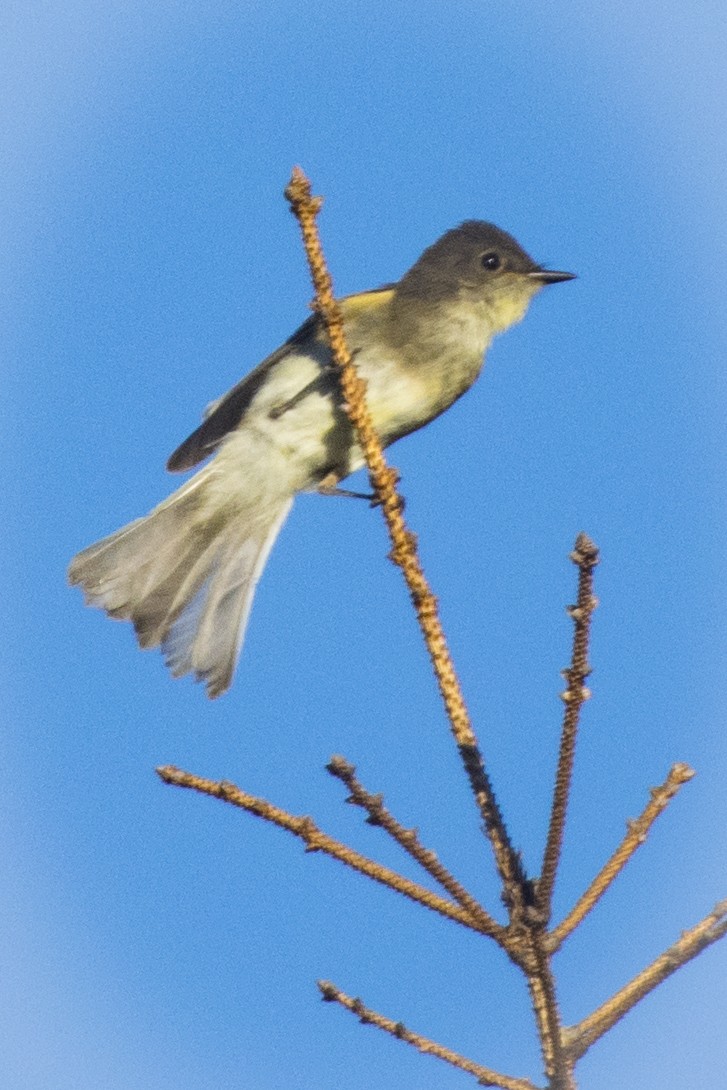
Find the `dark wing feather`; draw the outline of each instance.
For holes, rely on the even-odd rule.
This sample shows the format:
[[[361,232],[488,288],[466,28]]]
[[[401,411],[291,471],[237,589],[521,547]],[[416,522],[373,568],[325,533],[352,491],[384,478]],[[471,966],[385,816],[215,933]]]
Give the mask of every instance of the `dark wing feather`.
[[[172,454],[167,463],[167,469],[171,472],[182,472],[192,468],[216,450],[226,435],[238,426],[251,402],[265,381],[270,370],[277,362],[291,351],[315,336],[320,321],[315,315],[310,318],[278,349],[266,358],[252,371],[224,395],[216,406],[203,422]]]
[[[306,346],[311,347],[322,334],[322,324],[317,315],[313,315],[297,329],[288,340],[224,395],[199,427],[176,449],[167,462],[167,469],[171,472],[181,472],[192,468],[215,451],[225,437],[239,425],[251,402],[265,381],[270,370],[291,351]],[[344,311],[344,318],[348,319],[362,309],[384,305],[388,302],[395,288],[395,284],[386,284],[370,291],[343,297],[339,301]]]

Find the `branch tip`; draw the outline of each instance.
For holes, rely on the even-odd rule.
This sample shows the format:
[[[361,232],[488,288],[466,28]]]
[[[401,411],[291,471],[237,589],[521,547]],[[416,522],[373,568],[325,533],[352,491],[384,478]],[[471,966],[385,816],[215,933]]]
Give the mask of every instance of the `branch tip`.
[[[591,568],[595,566],[599,563],[599,549],[589,536],[585,532],[580,532],[575,541],[574,550],[570,553],[570,558],[578,567],[587,567]]]
[[[324,199],[320,196],[312,197],[312,185],[300,166],[295,166],[292,171],[290,180],[284,191],[284,195],[291,206],[291,212],[298,217],[300,210],[304,209],[315,215],[320,211]]]
[[[347,779],[355,775],[356,769],[354,765],[349,762],[341,755],[333,755],[325,767],[330,774],[346,782]]]

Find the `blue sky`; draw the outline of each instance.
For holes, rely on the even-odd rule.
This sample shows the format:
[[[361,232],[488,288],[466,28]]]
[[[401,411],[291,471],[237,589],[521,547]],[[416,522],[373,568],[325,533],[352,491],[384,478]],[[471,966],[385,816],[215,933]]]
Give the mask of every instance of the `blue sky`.
[[[480,382],[450,413],[392,450],[484,751],[516,842],[537,870],[557,745],[560,677],[568,658],[574,577],[567,553],[584,528],[603,549],[592,653],[594,698],[586,708],[557,908],[566,911],[676,759],[698,771],[604,903],[557,961],[565,1020],[579,1020],[726,894],[725,618],[725,134],[727,17],[720,3],[577,4],[357,3],[45,3],[8,3],[0,17],[4,215],[0,227],[5,492],[2,817],[6,855],[0,901],[6,1084],[24,1090],[180,1090],[219,1087],[456,1087],[467,1080],[317,1000],[319,976],[483,1063],[536,1078],[540,1068],[523,985],[496,950],[294,844],[285,834],[212,801],[162,787],[152,770],[165,762],[242,784],[416,877],[414,869],[352,810],[322,768],[334,751],[347,755],[366,783],[496,910],[496,885],[413,622],[377,514],[354,502],[302,497],[276,546],[258,594],[234,689],[214,704],[187,680],[172,682],[157,655],[138,652],[131,631],[84,607],[65,583],[66,563],[79,548],[149,509],[173,487],[163,463],[207,405],[303,320],[311,292],[295,226],[281,195],[295,162],[327,197],[320,227],[339,293],[396,279],[442,231],[468,217],[490,219],[513,233],[538,260],[579,273],[578,281],[543,292],[523,324],[495,343]],[[595,1090],[619,1085],[716,1085],[724,1072],[727,947],[713,948],[651,997],[583,1061],[581,1084]]]

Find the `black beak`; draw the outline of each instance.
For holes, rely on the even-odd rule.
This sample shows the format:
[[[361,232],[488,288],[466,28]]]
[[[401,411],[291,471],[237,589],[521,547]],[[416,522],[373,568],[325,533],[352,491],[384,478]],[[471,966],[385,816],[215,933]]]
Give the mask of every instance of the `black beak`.
[[[568,272],[550,270],[539,268],[532,271],[527,274],[530,279],[536,280],[544,284],[557,283],[571,280],[576,278],[576,274]]]

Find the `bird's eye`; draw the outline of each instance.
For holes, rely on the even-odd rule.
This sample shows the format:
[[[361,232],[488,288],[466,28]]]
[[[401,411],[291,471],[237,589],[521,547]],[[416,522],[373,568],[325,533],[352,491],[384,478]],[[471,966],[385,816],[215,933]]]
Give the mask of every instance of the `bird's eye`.
[[[497,271],[501,266],[501,260],[498,254],[493,251],[487,251],[481,257],[481,266],[489,271]]]

